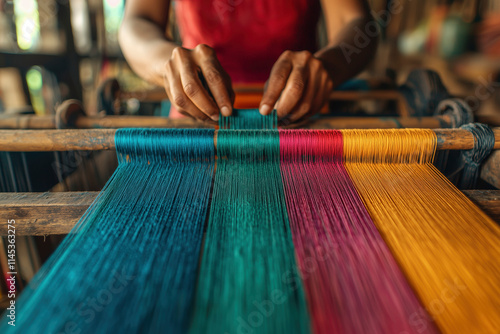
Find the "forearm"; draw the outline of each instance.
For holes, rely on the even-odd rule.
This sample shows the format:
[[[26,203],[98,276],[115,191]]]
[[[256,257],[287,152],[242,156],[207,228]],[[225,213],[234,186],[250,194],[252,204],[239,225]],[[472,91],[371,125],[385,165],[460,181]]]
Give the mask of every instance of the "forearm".
[[[128,63],[136,73],[144,79],[159,86],[163,86],[164,82],[164,70],[166,62],[170,59],[172,52],[178,45],[171,41],[167,40],[164,33],[159,26],[145,19],[136,17],[132,17],[124,20],[119,33],[119,41],[124,55]]]
[[[353,77],[363,70],[372,59],[377,49],[378,41],[378,36],[373,32],[374,20],[370,17],[355,19],[345,26],[332,40],[327,46],[315,53],[315,57],[319,58],[330,75],[335,88],[345,81]]]

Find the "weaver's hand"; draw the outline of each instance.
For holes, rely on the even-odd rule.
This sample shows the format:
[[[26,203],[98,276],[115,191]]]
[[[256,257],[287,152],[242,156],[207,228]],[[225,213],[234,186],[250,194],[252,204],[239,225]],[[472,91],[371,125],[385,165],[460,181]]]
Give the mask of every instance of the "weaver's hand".
[[[295,52],[289,51],[285,51],[279,58],[272,68],[259,109],[261,114],[268,115],[272,110],[278,101],[277,109],[278,117],[293,122],[319,111],[328,100],[329,94],[333,88],[333,84],[321,61],[313,56],[310,52],[306,51]]]
[[[218,60],[213,49],[206,45],[201,44],[191,50],[180,47],[174,49],[171,57],[167,62],[164,75],[164,87],[169,98],[174,107],[182,114],[202,120],[206,120],[210,119],[216,122],[219,118],[219,110],[225,116],[229,116],[232,111],[232,104],[234,100],[234,93],[232,89],[230,77],[224,70]]]

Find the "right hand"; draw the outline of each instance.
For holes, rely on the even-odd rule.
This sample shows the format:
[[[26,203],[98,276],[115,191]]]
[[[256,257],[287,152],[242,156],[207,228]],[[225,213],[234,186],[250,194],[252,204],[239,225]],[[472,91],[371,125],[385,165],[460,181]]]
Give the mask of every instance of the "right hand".
[[[182,114],[201,120],[207,120],[218,121],[219,117],[219,109],[223,116],[230,116],[232,112],[232,105],[234,101],[234,94],[229,76],[224,70],[218,60],[213,49],[207,45],[201,44],[191,50],[180,47],[177,47],[173,50],[171,58],[167,61],[164,74],[164,86],[167,94],[173,106]],[[199,75],[203,76],[208,87],[204,87]]]

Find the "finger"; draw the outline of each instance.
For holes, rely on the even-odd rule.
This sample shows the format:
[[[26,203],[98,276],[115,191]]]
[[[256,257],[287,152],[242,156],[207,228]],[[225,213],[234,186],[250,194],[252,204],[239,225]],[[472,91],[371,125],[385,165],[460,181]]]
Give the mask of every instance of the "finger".
[[[181,82],[178,76],[179,74],[174,71],[167,71],[165,78],[166,83],[165,85],[167,94],[171,102],[180,113],[184,115],[188,115],[194,118],[205,121],[205,120],[209,119],[207,115],[200,111],[197,107],[186,95],[183,90]]]
[[[327,74],[327,78],[325,84],[323,85],[324,89],[324,92],[322,100],[318,109],[318,111],[321,111],[325,105],[328,105],[330,100],[330,96],[333,89],[333,83],[329,78]]]
[[[229,84],[231,88],[229,92],[231,101],[231,105],[233,106],[235,102],[235,94],[231,84],[230,82]]]
[[[230,116],[232,112],[232,108],[231,93],[232,89],[230,85],[228,87],[222,67],[217,66],[213,61],[208,60],[201,62],[200,67],[204,77],[213,96],[217,105],[223,116]]]
[[[324,105],[328,103],[329,101],[330,94],[333,88],[333,83],[332,83],[327,74],[325,82],[320,85],[319,91],[323,90],[322,91],[319,95],[318,93],[318,99],[313,103],[314,107],[311,108],[309,112],[307,112],[304,116],[297,120],[297,122],[305,121],[306,120],[317,113],[321,111]]]
[[[214,49],[204,44],[200,44],[194,48],[193,56],[196,62],[199,66],[205,82],[210,93],[221,113],[225,116],[229,116],[232,112],[232,106],[234,102],[235,95],[232,86],[230,77],[223,69],[215,53]]]
[[[290,113],[299,102],[304,94],[310,77],[312,77],[310,68],[312,64],[313,70],[318,70],[314,63],[311,53],[307,51],[303,51],[295,54],[293,64],[293,68],[288,79],[285,87],[279,99],[280,100],[278,112],[278,116],[281,118]]]
[[[318,93],[315,98],[313,103],[313,107],[311,110],[312,113],[315,113],[320,112],[326,101],[327,92],[327,88],[328,78],[326,74],[324,74],[318,86]]]
[[[328,99],[329,98],[329,94],[332,89],[333,85],[328,73],[324,69],[323,64],[318,59],[312,58],[310,65],[312,69],[311,73],[318,73],[315,75],[316,85],[316,90],[309,109],[306,114],[303,115],[304,118],[311,116],[320,111]]]
[[[280,57],[280,58],[272,68],[267,88],[265,91],[259,107],[260,112],[262,115],[266,115],[270,114],[275,104],[279,98],[284,88],[292,70],[292,62],[284,57]]]
[[[303,66],[294,66],[287,81],[286,85],[279,99],[280,101],[278,111],[278,117],[281,118],[290,113],[299,102],[304,94],[308,83],[309,77],[309,71],[307,67]]]
[[[199,78],[197,69],[189,62],[180,63],[180,79],[184,93],[198,109],[214,121],[218,121],[219,116],[219,112],[214,100],[210,97],[208,92],[203,86]]]
[[[289,121],[294,122],[298,120],[310,112],[312,108],[318,92],[319,85],[321,81],[316,78],[316,80],[313,78],[309,78],[309,83],[305,92],[302,98],[296,106],[289,115]]]

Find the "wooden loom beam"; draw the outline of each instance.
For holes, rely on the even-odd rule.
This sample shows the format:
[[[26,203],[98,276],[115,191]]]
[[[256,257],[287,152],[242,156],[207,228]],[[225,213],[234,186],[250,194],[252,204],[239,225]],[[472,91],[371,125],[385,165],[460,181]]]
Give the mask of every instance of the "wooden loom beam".
[[[348,129],[361,128],[365,129],[386,128],[427,128],[431,129],[447,127],[451,123],[451,119],[447,114],[442,116],[426,117],[366,117],[325,117],[308,123],[293,125],[315,129]],[[148,116],[81,116],[76,119],[73,124],[67,124],[65,128],[88,129],[117,128],[123,128],[127,127],[134,128],[142,127],[147,128],[214,128],[213,124],[193,120],[188,118],[184,119],[171,119],[166,117]],[[16,115],[12,115],[6,116],[0,116],[0,129],[57,129],[56,116]],[[492,126],[500,126],[500,117],[496,116],[477,116],[477,122],[488,124]]]
[[[416,118],[418,117],[324,117],[317,120],[305,123],[293,124],[292,127],[301,126],[314,129],[333,129],[362,128],[366,129],[383,128],[439,128],[448,127],[451,123],[451,119],[449,115],[443,115],[441,116]],[[64,128],[87,129],[120,128],[214,128],[215,124],[198,121],[189,118],[179,119],[171,119],[166,117],[148,116],[86,116],[80,115],[63,126]],[[55,116],[15,115],[4,116],[0,115],[0,129],[54,129],[58,128],[58,123]]]
[[[68,234],[73,227],[97,196],[99,192],[54,192],[52,193],[0,193],[0,216],[3,217],[0,226],[0,235],[3,236],[7,234],[7,219],[15,219],[16,235],[39,235]],[[500,190],[472,190],[463,192],[470,199],[495,221],[500,222]]]
[[[116,129],[94,129],[90,130],[0,130],[0,151],[21,152],[46,151],[98,150],[110,150],[115,148],[114,136]],[[437,136],[437,148],[440,150],[467,150],[474,148],[474,140],[473,136],[469,131],[462,129],[434,129]],[[500,128],[494,128],[495,138],[495,144],[494,149],[500,149]]]

